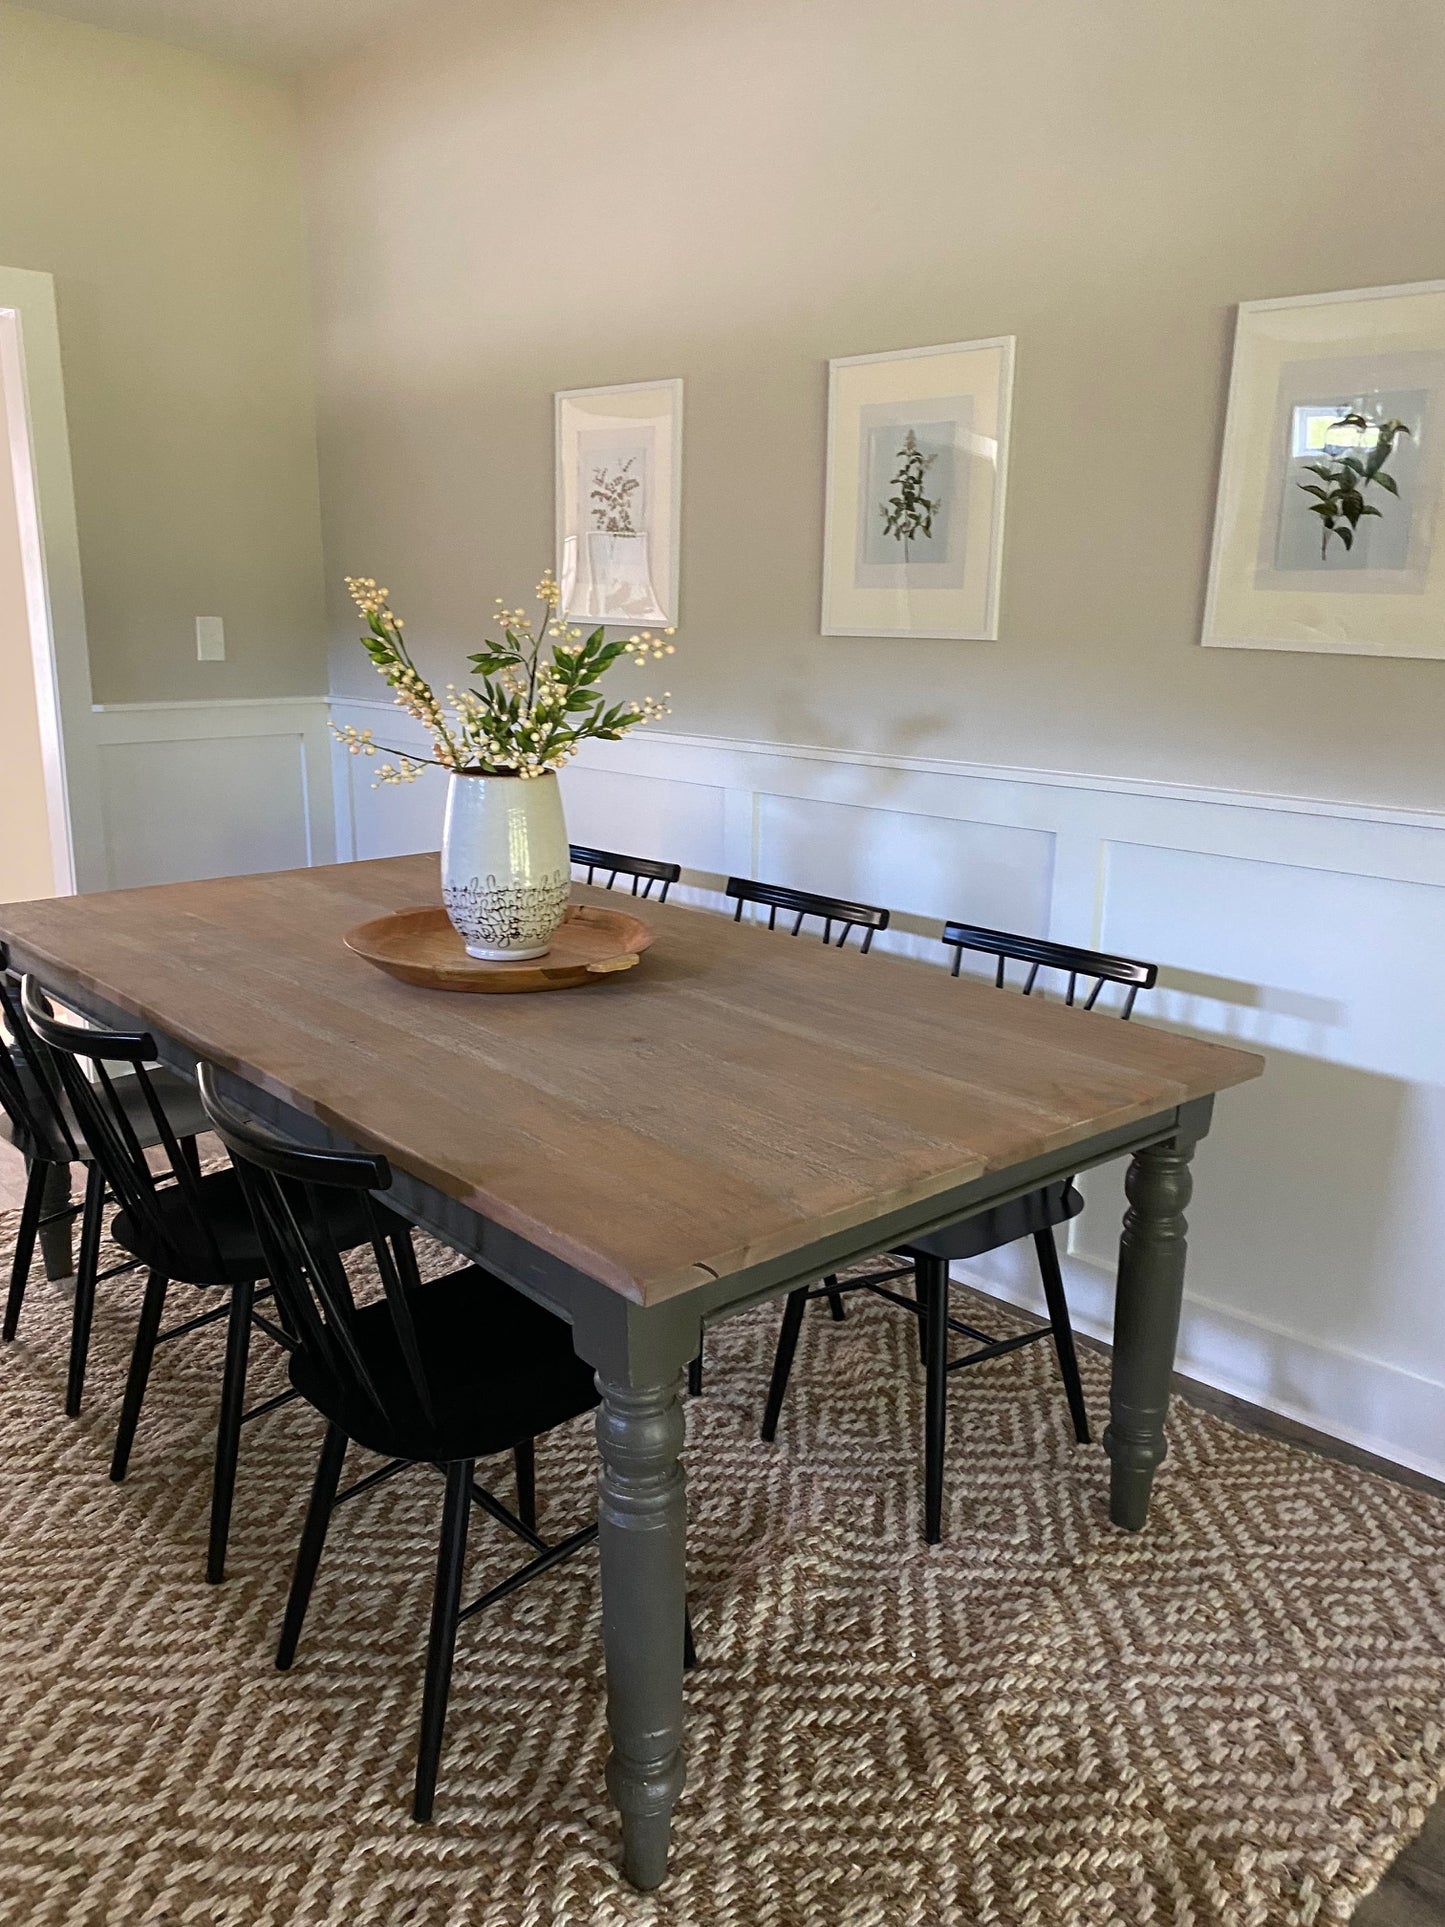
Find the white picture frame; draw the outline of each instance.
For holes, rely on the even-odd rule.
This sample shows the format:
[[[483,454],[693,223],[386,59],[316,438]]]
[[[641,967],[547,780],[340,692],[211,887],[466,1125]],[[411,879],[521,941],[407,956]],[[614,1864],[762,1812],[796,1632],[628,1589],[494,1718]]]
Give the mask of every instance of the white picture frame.
[[[556,576],[562,591],[561,613],[578,624],[639,628],[677,625],[679,609],[683,382],[678,378],[564,391],[555,393],[555,462]]]
[[[1015,338],[1006,336],[830,360],[821,631],[825,635],[993,641],[998,637],[999,599]]]
[[[1445,657],[1445,280],[1244,302],[1238,307],[1201,642],[1207,647],[1398,657]],[[1329,512],[1344,486],[1348,459],[1367,466],[1390,423],[1398,424],[1382,466],[1384,483],[1367,478],[1355,492],[1366,506],[1356,523]]]

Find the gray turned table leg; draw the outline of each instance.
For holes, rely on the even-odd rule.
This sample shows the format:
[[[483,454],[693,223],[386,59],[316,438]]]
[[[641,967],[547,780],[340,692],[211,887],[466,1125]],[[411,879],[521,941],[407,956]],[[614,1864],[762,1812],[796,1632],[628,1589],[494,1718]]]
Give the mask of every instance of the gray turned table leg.
[[[1167,1451],[1165,1432],[1181,1308],[1186,1256],[1186,1209],[1192,1193],[1191,1161],[1195,1139],[1182,1137],[1135,1152],[1126,1178],[1127,1208],[1120,1242],[1109,1424],[1103,1441],[1111,1463],[1111,1517],[1115,1525],[1137,1531],[1147,1523],[1153,1477]]]
[[[683,1787],[683,1659],[685,1600],[685,1482],[680,1456],[684,1435],[680,1371],[656,1383],[634,1386],[597,1375],[603,1402],[596,1419],[600,1453],[599,1541],[608,1716],[612,1747],[607,1769],[607,1787],[622,1816],[624,1873],[634,1886],[647,1891],[660,1885],[667,1872],[672,1811]]]
[[[74,1271],[72,1236],[73,1220],[69,1217],[60,1217],[48,1224],[42,1224],[38,1234],[46,1278],[53,1281],[69,1278]],[[63,1164],[53,1164],[48,1167],[41,1203],[42,1217],[63,1210],[72,1203],[70,1166]]]

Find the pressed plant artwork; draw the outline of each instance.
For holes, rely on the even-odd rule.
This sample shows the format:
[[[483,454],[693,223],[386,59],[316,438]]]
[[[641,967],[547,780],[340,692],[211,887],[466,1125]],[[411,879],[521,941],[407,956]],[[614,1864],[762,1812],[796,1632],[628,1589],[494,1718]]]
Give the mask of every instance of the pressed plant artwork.
[[[669,379],[557,392],[555,399],[556,576],[561,585],[560,615],[590,628],[595,623],[635,628],[676,624],[679,601],[683,382]]]
[[[632,520],[633,498],[641,486],[641,479],[632,473],[635,457],[619,463],[614,472],[605,467],[594,468],[589,493],[593,526],[596,532],[616,536],[635,536],[639,533]]]
[[[826,635],[996,639],[1014,342],[1011,336],[836,358],[829,363],[821,630]]]
[[[374,741],[372,730],[333,724],[333,735],[353,753],[371,756],[379,749],[394,759],[377,768],[378,784],[411,783],[431,764],[452,771],[534,778],[561,768],[586,740],[616,741],[633,728],[669,713],[669,695],[608,703],[599,685],[609,669],[624,657],[639,667],[675,653],[674,629],[640,631],[610,642],[600,626],[587,633],[559,616],[560,588],[549,569],[536,587],[541,610],[537,620],[497,598],[496,620],[501,636],[467,659],[477,681],[464,689],[448,684],[443,701],[418,671],[404,638],[404,621],[390,608],[388,590],[369,578],[347,578],[347,587],[367,626],[361,644],[393,693],[395,705],[428,730],[436,755],[419,758]]]
[[[890,481],[895,492],[879,505],[886,533],[901,542],[906,556],[914,539],[930,537],[939,503],[924,492],[928,472],[937,460],[937,450],[925,454],[920,447],[914,429],[909,427],[896,454],[898,466]]]
[[[1248,301],[1238,307],[1201,641],[1209,647],[1445,659],[1445,400],[1445,280]]]
[[[1305,471],[1319,478],[1317,483],[1298,482],[1297,486],[1313,499],[1308,511],[1320,519],[1321,560],[1329,560],[1331,537],[1338,540],[1346,554],[1352,549],[1360,521],[1368,517],[1381,518],[1383,511],[1365,496],[1367,489],[1376,488],[1399,501],[1398,483],[1385,467],[1394,453],[1399,436],[1413,432],[1398,417],[1377,423],[1358,411],[1350,411],[1329,424],[1329,434],[1341,429],[1351,430],[1352,440],[1350,446],[1326,443],[1323,453],[1327,459],[1303,464]]]

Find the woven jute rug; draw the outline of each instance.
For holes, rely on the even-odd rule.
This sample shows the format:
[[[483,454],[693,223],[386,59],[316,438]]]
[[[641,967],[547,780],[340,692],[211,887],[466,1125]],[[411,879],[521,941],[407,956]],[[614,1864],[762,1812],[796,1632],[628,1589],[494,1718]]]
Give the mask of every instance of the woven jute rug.
[[[778,1310],[766,1307],[710,1337],[706,1396],[690,1410],[691,1592],[703,1662],[689,1684],[689,1769],[670,1884],[649,1898],[625,1887],[602,1777],[605,1739],[594,1553],[585,1555],[463,1628],[435,1826],[415,1827],[407,1812],[440,1487],[433,1473],[409,1473],[338,1514],[296,1671],[277,1675],[271,1658],[318,1435],[316,1418],[294,1404],[247,1427],[227,1583],[201,1581],[220,1329],[163,1348],[128,1483],[112,1487],[105,1470],[139,1289],[130,1281],[103,1288],[84,1418],[60,1415],[69,1300],[36,1281],[17,1342],[0,1359],[0,1921],[31,1927],[546,1927],[668,1923],[670,1927],[1101,1927],[1108,1923],[1287,1923],[1343,1920],[1417,1826],[1441,1782],[1445,1685],[1445,1509],[1432,1499],[1178,1407],[1150,1530],[1133,1538],[1108,1527],[1103,1455],[1075,1446],[1043,1345],[955,1380],[945,1548],[919,1543],[917,1456],[922,1391],[912,1321],[857,1299],[845,1325],[810,1316],[778,1446],[756,1441]],[[538,1453],[545,1530],[578,1524],[592,1508],[593,1450],[586,1422]],[[478,1589],[506,1571],[512,1548],[479,1516],[471,1566]],[[1084,1367],[1095,1420],[1105,1413],[1105,1368],[1092,1356]],[[258,1339],[256,1391],[281,1383]]]

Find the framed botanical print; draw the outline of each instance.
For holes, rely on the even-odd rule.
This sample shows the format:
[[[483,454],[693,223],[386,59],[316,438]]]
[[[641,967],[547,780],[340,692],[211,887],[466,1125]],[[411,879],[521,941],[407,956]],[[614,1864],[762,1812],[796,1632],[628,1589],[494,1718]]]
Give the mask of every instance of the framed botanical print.
[[[678,612],[682,410],[682,381],[660,381],[560,392],[555,395],[557,578],[562,591],[561,612],[574,620],[633,626],[676,624]]]
[[[996,640],[1014,341],[1012,336],[928,348],[834,359],[830,368],[822,630],[825,634]]]
[[[1240,304],[1238,314],[1203,636],[1206,646],[1352,654],[1445,657],[1445,494],[1445,281]]]

